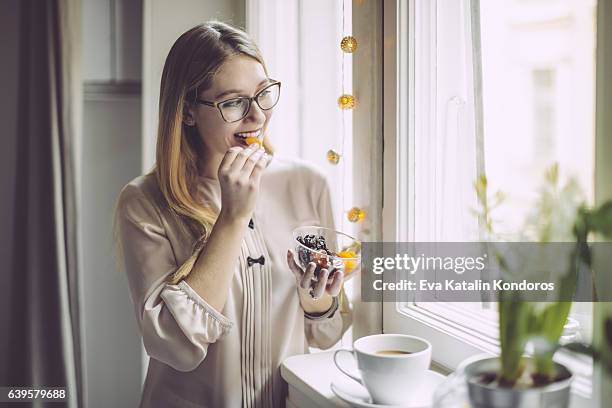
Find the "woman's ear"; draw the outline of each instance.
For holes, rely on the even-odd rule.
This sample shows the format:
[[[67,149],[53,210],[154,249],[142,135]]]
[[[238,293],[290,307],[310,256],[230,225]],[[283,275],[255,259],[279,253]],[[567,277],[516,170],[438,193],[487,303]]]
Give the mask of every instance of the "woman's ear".
[[[192,104],[188,102],[184,102],[183,111],[183,123],[186,125],[191,127],[195,125],[195,113]]]

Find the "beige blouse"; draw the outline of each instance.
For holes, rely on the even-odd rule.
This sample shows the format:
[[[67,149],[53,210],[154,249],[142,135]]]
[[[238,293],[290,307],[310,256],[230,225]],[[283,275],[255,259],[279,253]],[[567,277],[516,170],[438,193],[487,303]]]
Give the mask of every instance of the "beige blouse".
[[[309,352],[307,347],[329,348],[337,342],[351,322],[351,311],[337,312],[329,318],[319,321],[307,320],[300,305],[294,277],[286,264],[286,250],[292,247],[292,229],[303,224],[334,227],[330,191],[323,175],[313,167],[301,162],[276,157],[264,173],[251,225],[247,227],[229,294],[223,310],[215,310],[184,281],[174,286],[164,282],[192,253],[197,239],[182,220],[168,210],[154,176],[150,174],[136,178],[123,188],[119,196],[115,220],[121,244],[121,252],[129,282],[131,296],[147,354],[151,356],[140,407],[257,407],[284,406],[286,390],[279,373],[279,366],[286,357]],[[220,207],[220,186],[217,180],[201,177],[199,188],[203,200],[218,211]],[[265,261],[248,266],[247,258],[261,258]]]

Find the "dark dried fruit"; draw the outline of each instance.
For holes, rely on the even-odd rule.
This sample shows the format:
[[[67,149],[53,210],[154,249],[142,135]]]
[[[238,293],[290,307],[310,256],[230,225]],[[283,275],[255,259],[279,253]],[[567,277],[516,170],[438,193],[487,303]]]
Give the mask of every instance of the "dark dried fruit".
[[[329,257],[337,255],[327,247],[326,241],[324,236],[318,236],[311,234],[303,236],[299,236],[295,239],[301,244],[308,248],[318,252],[307,251],[304,247],[298,246],[297,253],[298,251],[298,257],[302,267],[306,268],[310,262],[314,262],[316,264],[315,275],[318,279],[321,269],[330,269],[331,265]]]

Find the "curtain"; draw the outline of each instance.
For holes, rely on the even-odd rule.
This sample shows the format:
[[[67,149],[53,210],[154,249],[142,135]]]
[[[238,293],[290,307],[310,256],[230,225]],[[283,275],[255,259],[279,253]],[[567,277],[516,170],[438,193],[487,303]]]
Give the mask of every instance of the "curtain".
[[[2,362],[0,384],[4,386],[22,386],[67,387],[68,401],[56,406],[83,407],[81,339],[76,221],[75,141],[80,119],[80,79],[78,70],[80,35],[80,3],[75,0],[53,0],[45,1],[21,0],[12,8],[18,21],[17,93],[14,102],[17,106],[14,191],[7,198],[13,200],[14,220],[12,234],[13,243],[12,262],[6,266],[8,307],[4,312],[8,315],[6,363]],[[37,400],[31,406],[54,406]]]
[[[352,160],[352,143],[351,139],[352,119],[350,111],[342,111],[337,104],[337,98],[343,93],[342,80],[344,74],[345,92],[351,93],[352,80],[351,55],[343,53],[339,46],[342,37],[343,11],[348,15],[344,20],[346,34],[350,33],[351,21],[349,17],[350,1],[308,0],[246,0],[246,28],[262,51],[270,76],[282,81],[281,99],[276,107],[270,124],[269,133],[276,152],[283,156],[301,158],[317,166],[334,186],[343,186],[342,190],[335,187],[333,200],[335,221],[338,228],[347,233],[354,233],[353,224],[346,221],[345,212],[354,205],[352,194],[353,183],[350,171]],[[339,165],[329,164],[326,153],[332,148],[343,155]]]
[[[421,241],[439,242],[443,241],[456,242],[477,241],[479,237],[478,219],[469,211],[478,207],[473,185],[475,180],[484,173],[484,161],[482,89],[479,0],[439,0],[435,2],[416,1],[415,29],[417,33],[415,48],[415,109],[414,125],[415,129],[414,153],[415,170],[415,240]]]

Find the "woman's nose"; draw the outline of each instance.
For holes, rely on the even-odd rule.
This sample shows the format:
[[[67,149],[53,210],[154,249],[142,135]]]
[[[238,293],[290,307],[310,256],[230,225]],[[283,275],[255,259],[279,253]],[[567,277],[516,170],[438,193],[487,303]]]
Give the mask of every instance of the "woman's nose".
[[[251,104],[249,111],[247,114],[247,118],[255,122],[262,122],[264,121],[266,117],[264,112],[254,100]]]

